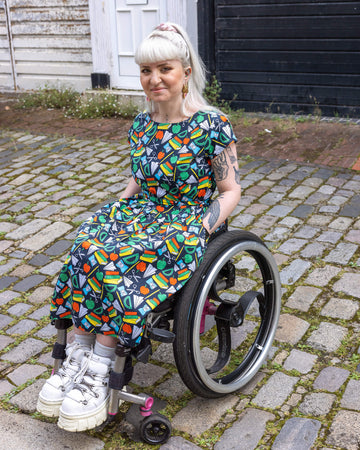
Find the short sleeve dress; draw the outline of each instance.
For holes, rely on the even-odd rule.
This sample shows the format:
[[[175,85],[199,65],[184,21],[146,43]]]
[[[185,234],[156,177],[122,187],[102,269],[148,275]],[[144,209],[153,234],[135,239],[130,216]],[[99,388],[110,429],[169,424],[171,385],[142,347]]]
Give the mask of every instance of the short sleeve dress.
[[[75,326],[85,331],[119,337],[121,344],[133,347],[139,343],[143,332],[147,314],[163,301],[183,287],[201,262],[207,245],[205,229],[202,224],[204,214],[209,205],[216,186],[211,161],[236,139],[228,119],[217,112],[200,112],[181,122],[164,124],[152,121],[148,113],[141,113],[135,119],[129,131],[129,141],[131,148],[131,168],[133,177],[143,190],[140,194],[106,205],[81,225],[70,253],[65,262],[56,284],[50,310],[50,319],[71,318]]]

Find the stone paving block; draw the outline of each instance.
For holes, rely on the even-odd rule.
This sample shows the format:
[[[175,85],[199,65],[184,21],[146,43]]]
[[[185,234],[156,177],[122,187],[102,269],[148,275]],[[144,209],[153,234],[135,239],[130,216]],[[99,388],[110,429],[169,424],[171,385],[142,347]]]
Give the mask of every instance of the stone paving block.
[[[35,217],[42,218],[47,218],[51,217],[56,214],[57,214],[62,210],[63,206],[59,205],[49,205],[44,208],[36,213],[35,216]]]
[[[317,417],[318,416],[326,415],[330,412],[333,405],[336,399],[336,395],[332,394],[322,393],[312,393],[305,396],[304,400],[299,406],[299,411],[304,414]]]
[[[256,449],[260,440],[264,434],[267,422],[275,419],[274,415],[268,412],[252,408],[250,408],[245,411],[233,425],[224,432],[219,441],[215,445],[214,450],[251,450]]]
[[[37,251],[43,248],[53,242],[58,238],[69,232],[72,228],[69,224],[61,222],[56,222],[44,228],[40,233],[35,234],[30,238],[25,240],[21,245],[22,248],[28,249],[33,251]]]
[[[175,399],[178,399],[188,391],[189,391],[183,382],[178,374],[174,374],[171,378],[160,384],[155,391],[157,393],[165,397],[171,397]]]
[[[4,328],[12,322],[13,320],[12,318],[7,316],[3,314],[0,314],[0,329],[2,329]]]
[[[45,382],[45,379],[39,379],[33,383],[11,398],[9,402],[14,406],[18,408],[22,411],[29,414],[33,414],[36,410],[36,406],[39,393],[42,387]],[[47,369],[41,368],[45,370]]]
[[[299,206],[291,213],[292,216],[304,219],[313,213],[314,209],[314,207],[310,205],[306,204],[303,204]]]
[[[8,183],[15,186],[19,186],[22,185],[26,183],[30,180],[34,178],[35,175],[31,174],[23,174]]]
[[[10,274],[13,276],[15,276],[20,278],[24,278],[31,274],[34,270],[34,267],[30,265],[26,264],[21,264]]]
[[[312,238],[318,233],[319,229],[308,225],[306,225],[299,229],[294,235],[295,238],[310,239]]]
[[[360,195],[356,195],[351,198],[348,204],[347,204],[341,209],[340,214],[342,216],[356,218],[360,217]]]
[[[295,385],[299,379],[298,377],[289,376],[281,372],[275,372],[269,379],[266,384],[262,386],[255,398],[254,397],[253,403],[261,407],[274,409],[280,407],[291,393]]]
[[[290,255],[294,253],[299,251],[303,246],[307,244],[307,241],[303,239],[293,238],[286,240],[277,250],[285,254]]]
[[[49,305],[45,305],[32,313],[28,315],[28,318],[36,320],[39,320],[44,317],[48,317],[49,315],[50,307],[50,303]]]
[[[24,239],[27,237],[36,233],[52,223],[48,220],[40,219],[35,219],[30,222],[26,224],[7,234],[5,238],[10,239],[20,240]]]
[[[267,241],[272,241],[276,242],[286,238],[286,236],[288,236],[290,232],[288,228],[284,227],[277,227],[271,231],[268,235],[266,235],[264,239]]]
[[[48,339],[56,335],[57,333],[57,331],[55,327],[50,323],[35,333],[35,336],[41,338]]]
[[[18,228],[18,225],[14,223],[6,222],[0,222],[0,233],[8,233],[12,231],[17,228]]]
[[[346,387],[345,391],[341,400],[341,406],[344,408],[353,410],[360,411],[360,381],[358,380],[350,379]]]
[[[13,340],[11,337],[3,335],[0,335],[0,351],[7,347],[9,345],[13,342],[14,342],[14,338]]]
[[[12,335],[15,334],[20,334],[22,335],[30,331],[38,325],[35,321],[27,319],[23,319],[7,330],[7,333]]]
[[[48,299],[49,301],[49,306],[50,304],[50,300],[52,297],[54,290],[54,288],[47,286],[41,286],[37,288],[36,288],[34,292],[28,297],[28,301],[33,304],[39,304],[44,302],[44,300]]]
[[[356,244],[360,244],[360,230],[352,230],[345,236],[345,240],[356,243]]]
[[[321,350],[327,352],[332,352],[337,350],[340,346],[342,341],[349,331],[344,327],[330,323],[322,322],[317,330],[313,331],[307,341],[308,344],[316,349]]]
[[[346,265],[350,260],[356,251],[358,247],[358,246],[354,244],[344,243],[342,242],[337,245],[335,249],[330,252],[324,259],[324,261],[328,262],[332,262],[338,264]]]
[[[41,267],[47,264],[50,260],[50,258],[49,257],[42,254],[37,254],[29,260],[28,263],[32,265],[37,267]]]
[[[43,274],[54,276],[58,274],[61,270],[63,266],[63,262],[59,261],[54,261],[39,269],[39,272]]]
[[[327,265],[323,268],[318,268],[314,269],[312,273],[309,275],[305,281],[306,284],[318,286],[326,286],[330,283],[331,279],[338,275],[338,273],[342,270],[339,268],[334,266],[328,265]]]
[[[161,343],[151,357],[151,359],[153,359],[157,361],[169,364],[176,365],[173,353],[173,348],[172,344]]]
[[[313,385],[314,389],[325,390],[331,392],[335,392],[340,389],[340,388],[344,383],[348,377],[350,373],[348,370],[342,368],[330,366],[323,369],[315,380]]]
[[[293,349],[290,353],[289,357],[286,360],[283,367],[287,370],[290,371],[294,369],[303,374],[310,372],[317,359],[316,355],[309,354],[309,353]]]
[[[301,259],[297,259],[293,261],[292,260],[291,264],[280,271],[280,279],[282,284],[292,285],[308,270],[311,266],[310,262]]]
[[[172,436],[166,443],[160,446],[160,450],[190,450],[201,449],[201,448],[179,436]]]
[[[351,225],[353,221],[352,219],[344,217],[339,217],[329,224],[329,228],[331,228],[343,231],[347,230]]]
[[[0,433],[2,437],[2,445],[5,450],[50,450],[62,450],[66,449],[87,450],[100,450],[104,448],[104,442],[99,439],[83,433],[69,433],[57,427],[56,423],[50,423],[42,422],[24,414],[11,413],[7,411],[2,411],[0,421]]]
[[[10,291],[6,291],[0,292],[0,306],[4,305],[15,298],[19,297],[19,293],[12,291],[8,290]]]
[[[351,273],[344,273],[340,279],[334,284],[333,288],[334,292],[343,292],[348,295],[353,297],[360,298],[360,292],[359,288],[360,284],[360,273],[355,273],[349,272]]]
[[[315,189],[309,186],[300,185],[292,191],[289,195],[290,198],[295,198],[304,199],[310,195]]]
[[[16,385],[19,386],[25,383],[29,380],[38,376],[47,370],[46,368],[38,365],[30,364],[23,364],[7,375],[10,381]]]
[[[327,248],[326,244],[323,244],[315,242],[316,243],[311,243],[306,246],[300,253],[300,257],[301,256],[305,258],[321,258],[324,252]]]
[[[10,383],[6,380],[0,380],[0,396],[1,396],[10,392],[12,392],[10,391],[16,387]],[[2,415],[4,411],[2,409],[1,413]],[[0,421],[1,423],[1,418]]]
[[[22,280],[13,286],[13,290],[20,292],[26,292],[45,281],[46,277],[42,275],[32,275]]]
[[[303,336],[306,332],[310,325],[307,321],[292,315],[288,314],[281,314],[280,316],[278,325],[275,337],[275,339],[281,342],[286,342],[295,345]]]
[[[200,436],[203,433],[214,426],[227,411],[233,409],[239,399],[236,396],[230,395],[225,397],[216,399],[206,399],[198,397],[193,399],[181,410],[175,415],[172,421],[172,425],[174,429],[187,433],[194,437]]]
[[[321,292],[321,290],[317,288],[310,286],[299,286],[289,298],[285,306],[292,308],[297,309],[301,311],[308,311],[310,307],[316,298]]]
[[[9,361],[15,363],[20,363],[24,362],[31,357],[41,352],[47,345],[47,344],[42,341],[33,338],[29,338],[22,342],[16,347],[12,349],[8,352],[4,354],[0,357],[1,360]]]
[[[136,384],[142,387],[152,386],[155,383],[161,378],[169,371],[159,366],[154,365],[149,363],[145,364],[138,362],[134,368],[134,372],[133,377],[131,381]]]
[[[321,315],[336,318],[343,319],[347,320],[353,318],[359,308],[359,306],[357,302],[350,300],[332,297],[324,307],[321,311]]]
[[[270,216],[266,214],[263,214],[254,224],[254,226],[261,228],[265,228],[265,229],[269,228],[273,228],[275,223],[276,223],[277,219],[276,217]]]
[[[313,446],[321,426],[321,422],[314,419],[310,419],[296,417],[288,419],[276,438],[272,447],[272,450],[310,450],[314,448]]]
[[[9,272],[22,263],[22,261],[18,259],[10,259],[4,264],[0,265],[0,277],[5,274]],[[15,276],[14,274],[11,275]]]
[[[322,242],[328,242],[332,244],[336,244],[342,236],[342,234],[341,232],[331,231],[326,231],[316,238],[316,240]]]
[[[233,219],[231,223],[232,227],[237,227],[244,228],[251,224],[254,220],[255,218],[253,215],[249,214],[241,214],[241,215]]]
[[[19,316],[21,316],[27,312],[32,306],[24,303],[18,303],[8,308],[7,312],[12,315]]]
[[[329,434],[325,442],[335,448],[350,450],[359,450],[360,422],[360,413],[355,412],[351,411],[346,411],[340,410],[336,415],[331,425],[330,429]]]
[[[6,250],[11,247],[14,243],[14,241],[7,240],[3,240],[1,241],[0,242],[0,253],[4,252]]]
[[[51,256],[57,256],[67,251],[72,247],[73,243],[73,242],[69,240],[62,239],[57,241],[54,244],[44,251],[45,254]]]

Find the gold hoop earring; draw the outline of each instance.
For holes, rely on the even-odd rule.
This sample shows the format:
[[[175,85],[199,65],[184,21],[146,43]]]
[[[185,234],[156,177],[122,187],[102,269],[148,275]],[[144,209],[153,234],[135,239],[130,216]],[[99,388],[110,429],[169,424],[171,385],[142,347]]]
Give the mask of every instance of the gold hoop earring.
[[[186,82],[183,86],[182,91],[182,93],[183,98],[184,100],[189,91],[188,86],[188,84]]]

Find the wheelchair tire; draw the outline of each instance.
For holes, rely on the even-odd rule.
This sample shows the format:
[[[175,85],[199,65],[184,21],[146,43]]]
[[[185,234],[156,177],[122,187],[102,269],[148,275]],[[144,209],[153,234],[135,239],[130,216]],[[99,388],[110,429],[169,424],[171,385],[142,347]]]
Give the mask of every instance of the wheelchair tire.
[[[194,274],[181,291],[175,304],[174,329],[176,336],[174,343],[174,356],[180,376],[188,388],[197,395],[207,398],[216,398],[237,391],[251,380],[264,363],[274,338],[279,318],[281,302],[281,286],[277,266],[272,255],[261,239],[251,232],[232,230],[220,235],[210,242],[202,262]],[[211,312],[206,318],[206,327],[202,331],[204,312]]]
[[[140,424],[140,435],[143,441],[148,444],[155,445],[164,444],[169,438],[171,434],[171,425],[169,420],[165,416],[155,413],[143,419]]]

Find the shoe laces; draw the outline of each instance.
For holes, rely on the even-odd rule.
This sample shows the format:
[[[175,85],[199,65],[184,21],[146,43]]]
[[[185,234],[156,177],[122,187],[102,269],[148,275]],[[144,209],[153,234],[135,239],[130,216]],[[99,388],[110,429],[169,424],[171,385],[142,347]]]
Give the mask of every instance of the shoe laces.
[[[81,363],[73,355],[77,350],[81,349],[82,345],[77,343],[68,347],[69,352],[66,357],[66,358],[56,374],[60,377],[61,381],[61,390],[65,390],[64,384],[66,380],[64,379],[66,378],[70,379],[77,376],[74,377],[74,372],[77,372],[80,367]]]
[[[81,402],[86,405],[89,402],[86,398],[86,393],[95,398],[99,398],[99,393],[94,390],[95,387],[103,387],[107,385],[107,382],[104,381],[105,377],[96,373],[89,369],[89,365],[91,361],[93,354],[93,349],[87,355],[85,362],[82,363],[82,367],[80,371],[76,375],[74,379],[74,384],[73,388],[80,391],[84,398]]]

